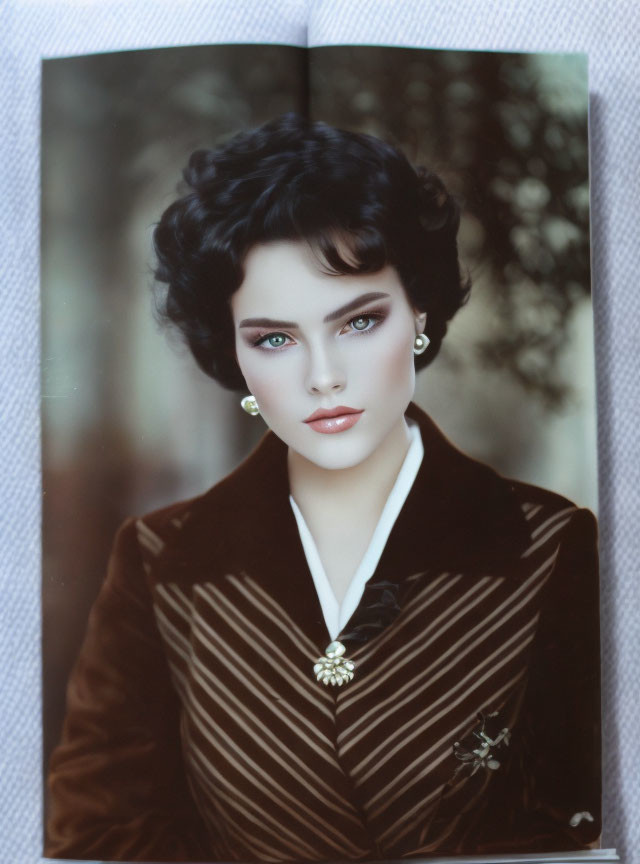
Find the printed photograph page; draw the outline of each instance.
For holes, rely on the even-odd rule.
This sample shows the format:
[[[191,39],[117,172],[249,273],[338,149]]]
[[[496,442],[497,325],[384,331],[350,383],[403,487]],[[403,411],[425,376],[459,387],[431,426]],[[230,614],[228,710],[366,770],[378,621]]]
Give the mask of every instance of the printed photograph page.
[[[105,578],[109,554],[117,528],[124,518],[203,491],[227,473],[261,436],[259,429],[243,422],[229,393],[213,386],[188,358],[179,340],[160,331],[151,290],[154,266],[151,237],[161,213],[186,185],[183,175],[192,153],[218,145],[242,128],[254,126],[288,111],[306,111],[306,50],[280,45],[212,45],[88,55],[43,61],[42,74],[42,235],[41,262],[43,474],[43,754],[46,773],[52,751],[60,740],[67,682],[85,635],[88,613]]]
[[[45,855],[65,859],[209,861],[322,861],[481,856],[482,860],[610,860],[600,849],[600,695],[593,319],[590,295],[587,63],[583,55],[497,54],[351,46],[218,45],[94,55],[44,61],[42,123],[43,650]]]
[[[401,148],[411,163],[442,177],[460,205],[459,251],[472,285],[466,305],[451,320],[436,362],[417,378],[415,399],[457,447],[506,476],[558,493],[570,502],[597,514],[596,416],[593,323],[589,245],[588,115],[587,58],[583,55],[525,54],[427,50],[376,46],[320,46],[310,48],[310,110],[312,119],[370,134]],[[596,839],[590,808],[572,808],[568,801],[580,801],[588,783],[595,802],[600,798],[599,732],[598,617],[595,608],[586,631],[577,635],[584,649],[593,651],[588,709],[571,716],[564,699],[562,676],[540,697],[580,767],[571,779],[567,748],[554,758],[561,774],[549,773],[550,800],[543,802],[541,778],[529,777],[539,799],[532,808],[558,821],[557,851],[563,848],[560,833],[585,830]],[[483,841],[478,835],[474,851],[481,854],[484,842],[498,851],[503,833],[513,832],[509,848],[526,853],[541,852],[542,835],[507,809],[495,823],[485,816]],[[433,845],[422,846],[424,853],[436,850],[438,829],[450,844],[457,831],[464,835],[466,801],[451,793],[451,820],[433,818]],[[535,527],[538,503],[526,513],[534,537],[556,536],[564,517],[544,519]],[[405,807],[395,831],[420,823],[409,783],[405,789]],[[552,737],[533,737],[534,761],[541,767]],[[468,676],[476,674],[477,653],[463,661]],[[571,628],[564,611],[558,609],[557,629]],[[597,606],[597,580],[583,584]],[[585,555],[591,541],[584,534],[578,542]],[[322,39],[311,27],[310,44]]]
[[[417,399],[460,448],[507,475],[554,490],[597,514],[596,413],[589,232],[588,120],[587,59],[584,55],[528,54],[341,45],[309,48],[310,113],[313,120],[372,134],[401,147],[410,162],[442,175],[459,203],[461,212],[458,242],[462,261],[473,284],[465,308],[452,319],[436,365],[417,380]]]

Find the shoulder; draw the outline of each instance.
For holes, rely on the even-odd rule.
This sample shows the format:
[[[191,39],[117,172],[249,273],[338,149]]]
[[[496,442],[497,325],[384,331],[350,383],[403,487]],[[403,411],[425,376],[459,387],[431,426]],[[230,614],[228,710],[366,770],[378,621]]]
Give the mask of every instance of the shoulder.
[[[217,526],[224,529],[238,509],[250,509],[258,491],[263,491],[268,479],[268,474],[273,471],[273,463],[281,456],[279,443],[273,434],[268,432],[261,440],[253,451],[231,472],[202,494],[179,501],[136,517],[134,521],[144,532],[146,528],[163,538],[172,536],[175,532],[192,525],[205,523],[210,526]]]
[[[520,557],[523,562],[535,567],[553,562],[553,573],[551,593],[558,590],[582,590],[589,583],[597,586],[598,561],[598,534],[596,517],[590,510],[579,506],[563,495],[528,483],[503,478],[517,503],[527,527],[528,539]]]
[[[216,536],[225,535],[230,529],[231,514],[237,511],[237,502],[234,502],[234,484],[226,477],[202,494],[173,503],[127,520],[119,533],[128,534],[130,544],[135,543],[141,552],[142,560],[148,565],[171,554],[173,549],[180,546],[188,549],[193,543],[194,537],[213,540]]]
[[[590,640],[598,640],[599,586],[598,532],[596,518],[590,510],[580,507],[562,495],[526,483],[512,482],[512,488],[520,503],[527,524],[530,539],[521,557],[522,563],[535,572],[546,571],[543,610],[549,629],[549,644],[557,644],[560,631],[564,633],[564,639],[575,638],[585,644]]]
[[[597,542],[597,521],[595,515],[588,509],[580,506],[561,494],[524,482],[504,479],[509,485],[529,525],[530,533],[534,539],[543,535],[557,535],[564,545],[588,540],[593,543]]]
[[[291,519],[286,458],[286,447],[269,431],[244,461],[228,475],[203,494],[171,504],[128,521],[126,532],[136,538],[150,582],[212,578],[213,572],[236,572],[251,558],[264,558],[266,548],[283,533],[280,527],[288,515]]]
[[[508,483],[524,509],[531,510],[536,507],[548,513],[554,513],[562,511],[571,512],[575,514],[584,514],[578,517],[579,522],[583,517],[589,517],[595,521],[595,517],[591,511],[581,506],[560,493],[519,480],[502,477],[503,482]]]
[[[449,441],[425,413],[412,404],[406,415],[419,424],[426,454],[412,494],[414,523],[428,528],[430,537],[429,548],[431,556],[437,556],[439,564],[499,572],[521,572],[518,563],[526,554],[528,563],[549,550],[545,560],[555,553],[557,542],[579,535],[595,523],[591,515],[560,494],[517,480],[502,476],[491,467],[465,454]]]

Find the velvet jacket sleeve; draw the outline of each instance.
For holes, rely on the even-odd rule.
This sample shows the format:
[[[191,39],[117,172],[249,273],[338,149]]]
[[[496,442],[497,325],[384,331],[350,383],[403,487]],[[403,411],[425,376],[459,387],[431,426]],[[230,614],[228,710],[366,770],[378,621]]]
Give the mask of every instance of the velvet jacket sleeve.
[[[576,510],[562,536],[556,562],[546,587],[519,727],[514,731],[512,760],[503,783],[496,786],[497,793],[477,828],[476,847],[478,854],[487,849],[529,852],[558,851],[585,847],[597,840],[601,826],[599,591],[596,520],[588,510]]]
[[[45,852],[48,857],[130,860],[182,861],[207,859],[210,846],[187,785],[181,758],[178,704],[155,623],[134,521],[128,520],[117,535],[106,578],[90,616],[86,637],[68,687],[66,716],[61,743],[51,757],[49,783],[49,812]]]

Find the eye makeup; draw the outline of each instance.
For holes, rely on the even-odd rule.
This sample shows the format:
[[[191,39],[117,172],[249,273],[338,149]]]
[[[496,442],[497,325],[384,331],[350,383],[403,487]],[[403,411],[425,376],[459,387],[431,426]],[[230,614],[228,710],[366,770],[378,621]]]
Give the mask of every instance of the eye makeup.
[[[251,341],[252,347],[260,348],[264,350],[275,351],[286,347],[286,340],[291,340],[291,337],[284,333],[278,332],[272,332],[261,336],[256,339]],[[278,340],[282,340],[277,344],[273,344],[273,342],[278,342]]]
[[[380,326],[387,318],[387,312],[380,310],[368,310],[367,312],[351,317],[342,328],[340,332],[350,332],[358,335],[372,332]],[[369,323],[364,327],[360,327],[356,324],[363,321]]]
[[[377,329],[388,317],[389,312],[388,308],[377,308],[364,311],[357,315],[353,315],[343,323],[337,334],[341,335],[362,335],[370,333]],[[250,346],[262,350],[272,352],[284,350],[295,341],[293,337],[283,331],[273,331],[269,332],[260,332],[256,334],[247,334],[246,339]],[[367,322],[364,327],[357,327],[355,322]]]

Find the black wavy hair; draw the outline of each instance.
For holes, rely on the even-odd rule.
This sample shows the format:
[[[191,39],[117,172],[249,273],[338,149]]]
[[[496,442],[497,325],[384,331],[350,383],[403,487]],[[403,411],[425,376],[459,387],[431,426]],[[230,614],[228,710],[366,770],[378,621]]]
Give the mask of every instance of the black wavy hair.
[[[414,169],[398,149],[372,136],[343,130],[287,113],[259,127],[236,135],[220,149],[194,151],[183,176],[191,191],[167,207],[155,229],[157,309],[161,319],[178,326],[200,368],[230,390],[247,387],[236,360],[233,322],[229,299],[242,283],[244,258],[254,245],[279,240],[305,240],[312,247],[323,270],[333,275],[373,273],[388,265],[395,267],[412,306],[427,313],[426,332],[431,341],[425,353],[416,356],[416,368],[428,365],[438,353],[448,322],[468,297],[471,282],[461,275],[456,242],[460,209],[438,176],[425,168]]]

